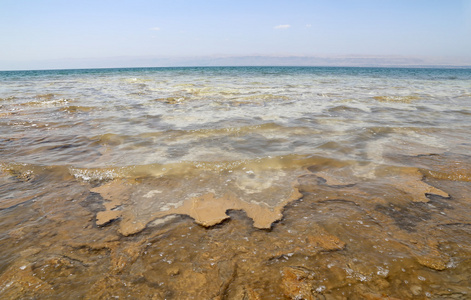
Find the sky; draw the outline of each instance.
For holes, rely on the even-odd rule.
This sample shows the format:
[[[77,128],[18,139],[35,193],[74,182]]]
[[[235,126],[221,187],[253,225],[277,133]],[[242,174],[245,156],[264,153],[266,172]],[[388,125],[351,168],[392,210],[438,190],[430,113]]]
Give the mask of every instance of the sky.
[[[158,64],[168,58],[176,65],[181,58],[194,58],[197,64],[198,59],[212,57],[265,56],[275,57],[298,56],[382,56],[424,57],[437,61],[471,65],[471,0],[321,0],[317,1],[237,0],[169,0],[165,1],[139,0],[0,0],[0,70],[46,68],[91,67],[120,67],[134,64]]]

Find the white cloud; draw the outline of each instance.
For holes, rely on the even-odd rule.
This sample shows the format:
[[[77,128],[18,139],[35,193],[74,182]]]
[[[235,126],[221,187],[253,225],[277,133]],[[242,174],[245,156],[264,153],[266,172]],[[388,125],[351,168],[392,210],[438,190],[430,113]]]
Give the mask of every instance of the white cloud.
[[[154,31],[158,31],[161,29],[158,27],[152,27],[154,28],[150,28],[150,30]]]
[[[307,29],[308,28],[312,27],[312,25],[310,24],[306,24]]]
[[[278,25],[273,28],[275,29],[287,29],[291,27],[291,25],[287,24],[283,25]]]

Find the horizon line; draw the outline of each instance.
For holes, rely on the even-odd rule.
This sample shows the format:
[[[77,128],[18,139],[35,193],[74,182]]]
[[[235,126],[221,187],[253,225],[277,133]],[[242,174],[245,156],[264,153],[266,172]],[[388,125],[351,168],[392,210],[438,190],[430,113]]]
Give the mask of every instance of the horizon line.
[[[378,66],[372,65],[359,66],[351,65],[217,65],[219,66],[211,65],[180,65],[176,66],[138,66],[130,67],[132,66],[118,67],[88,67],[66,68],[49,68],[27,69],[8,69],[0,70],[0,72],[23,72],[46,71],[62,71],[85,70],[106,70],[129,69],[166,69],[189,68],[372,68],[385,69],[389,68],[394,69],[471,69],[471,65],[376,65]]]
[[[265,55],[258,54],[250,55],[220,55],[180,56],[124,56],[105,58],[68,58],[14,62],[0,61],[0,71],[24,71],[47,70],[114,69],[139,68],[204,67],[361,67],[382,68],[471,68],[471,59],[459,57],[445,57],[390,55],[360,55],[356,54],[344,55]]]
[[[88,67],[66,68],[49,68],[27,69],[10,69],[0,70],[0,72],[23,72],[46,71],[62,71],[85,70],[106,70],[129,69],[166,69],[189,68],[373,68],[384,69],[388,68],[395,69],[471,69],[471,65],[448,65],[444,64],[442,65],[366,65],[362,66],[358,65],[216,65],[187,65],[165,66],[136,66],[114,67]]]

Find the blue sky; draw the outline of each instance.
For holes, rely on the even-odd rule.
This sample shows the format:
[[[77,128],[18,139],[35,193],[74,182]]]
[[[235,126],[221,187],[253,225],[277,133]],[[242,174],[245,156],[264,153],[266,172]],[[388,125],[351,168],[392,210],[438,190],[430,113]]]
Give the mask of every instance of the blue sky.
[[[84,67],[100,60],[119,64],[119,60],[155,57],[177,57],[227,55],[239,56],[254,55],[282,56],[287,55],[311,56],[322,55],[360,55],[442,57],[471,61],[471,0],[428,0],[300,1],[278,1],[172,0],[165,1],[135,0],[131,1],[109,0],[0,0],[0,69],[29,68],[38,65],[46,67],[58,61],[65,67],[80,64]]]

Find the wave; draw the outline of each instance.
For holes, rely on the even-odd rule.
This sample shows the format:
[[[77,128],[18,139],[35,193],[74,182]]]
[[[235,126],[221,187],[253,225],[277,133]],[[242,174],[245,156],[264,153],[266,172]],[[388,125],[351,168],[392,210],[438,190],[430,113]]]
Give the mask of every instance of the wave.
[[[305,169],[309,166],[315,165],[320,166],[327,166],[332,164],[337,160],[318,156],[292,154],[282,156],[259,158],[255,159],[233,160],[211,161],[184,161],[176,163],[121,166],[117,166],[90,168],[77,167],[70,165],[46,165],[12,162],[0,162],[0,169],[5,172],[17,178],[32,178],[49,174],[59,174],[63,176],[67,174],[83,182],[104,182],[116,179],[134,179],[150,177],[158,178],[165,176],[178,176],[187,178],[193,176],[197,176],[203,172],[211,172],[215,175],[236,172],[241,172],[253,177],[259,172],[275,170]]]
[[[96,109],[96,107],[86,106],[82,106],[70,105],[59,109],[62,111],[69,113],[74,113],[89,112],[95,109]]]
[[[386,96],[374,96],[373,99],[374,99],[381,102],[385,102],[402,103],[410,104],[411,103],[414,101],[417,101],[421,99],[421,97],[414,95],[403,96],[393,95],[390,95]]]
[[[224,124],[220,124],[220,126],[206,126],[212,128],[204,128],[192,129],[190,128],[186,130],[182,129],[171,129],[163,131],[154,131],[138,133],[133,135],[126,134],[108,133],[90,137],[91,140],[97,141],[101,144],[108,144],[113,145],[122,144],[128,141],[140,140],[152,138],[161,138],[167,140],[174,140],[176,139],[187,142],[195,138],[218,138],[230,136],[241,136],[254,133],[261,134],[281,136],[288,133],[290,136],[297,135],[310,135],[319,133],[319,131],[308,127],[296,126],[285,126],[272,122],[268,123],[240,126],[224,126]]]

